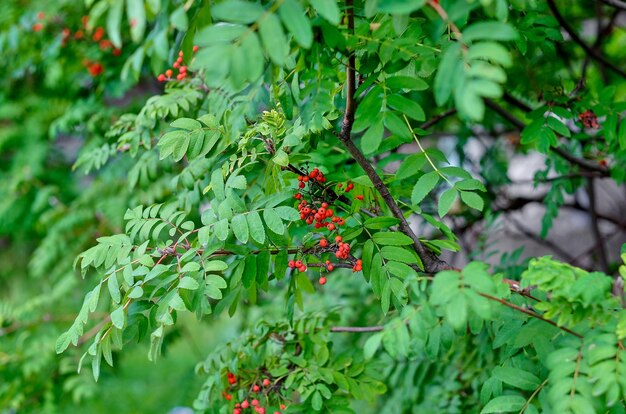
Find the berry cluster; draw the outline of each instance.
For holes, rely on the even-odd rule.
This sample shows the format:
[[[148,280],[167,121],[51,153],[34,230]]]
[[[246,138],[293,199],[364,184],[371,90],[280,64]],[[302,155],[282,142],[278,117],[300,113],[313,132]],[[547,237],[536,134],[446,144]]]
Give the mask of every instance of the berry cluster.
[[[91,37],[92,41],[98,44],[101,51],[104,52],[111,50],[112,55],[117,56],[121,55],[121,49],[114,47],[112,41],[106,38],[106,34],[105,29],[101,27],[97,27],[94,31]],[[61,32],[61,44],[64,48],[71,39],[76,41],[85,39],[85,32],[87,28],[89,17],[84,15],[81,20],[82,22],[82,29],[77,30],[73,35],[71,30],[67,27],[63,28]],[[102,74],[104,70],[103,64],[99,61],[92,61],[88,59],[83,59],[83,65],[92,77],[96,77]],[[47,17],[43,11],[36,14],[38,22],[32,26],[33,31],[38,32],[42,31],[45,27],[43,20]]]
[[[188,68],[184,62],[184,55],[183,51],[179,51],[178,59],[173,63],[172,68],[168,68],[163,74],[159,74],[157,78],[158,81],[161,82],[169,81],[173,80],[174,69],[177,69],[179,73],[175,76],[177,81],[182,81],[187,77],[188,73]],[[198,50],[198,46],[193,46],[193,53],[196,53]]]
[[[288,266],[293,269],[294,268],[301,272],[305,272],[307,270],[307,266],[300,260],[291,260],[288,262]]]
[[[345,224],[345,220],[335,215],[333,210],[327,207],[329,203],[323,202],[317,210],[314,206],[310,204],[305,200],[301,200],[298,206],[298,209],[300,213],[300,218],[310,225],[314,223],[315,228],[321,228],[325,227],[331,231],[335,230],[337,225],[341,226]]]
[[[236,376],[231,372],[227,372],[227,379],[231,393],[222,392],[222,396],[228,401],[232,401],[233,397],[232,393],[246,395],[240,402],[236,402],[233,410],[233,414],[243,414],[246,409],[251,408],[258,414],[267,414],[269,407],[264,407],[261,401],[261,399],[265,400],[269,405],[269,394],[273,392],[274,386],[269,378],[265,378],[261,381],[261,385],[254,383],[247,389],[237,389],[236,385],[238,381]],[[282,402],[279,406],[280,410],[283,410],[287,408]],[[281,412],[277,410],[272,413],[275,414],[281,414]],[[249,400],[250,396],[253,399]]]
[[[317,167],[310,172],[298,176],[298,189],[293,197],[299,200],[298,209],[302,220],[318,229],[326,229],[332,232],[339,230],[340,226],[345,225],[345,219],[336,215],[329,203],[333,202],[326,197],[328,188],[323,184],[327,182],[326,176]],[[350,244],[343,242],[342,235],[336,235],[333,243],[323,236],[319,241],[319,248],[313,249],[317,254],[332,253],[338,259],[348,261],[353,265],[352,270],[356,272],[362,270],[362,260],[354,260],[350,253]],[[307,265],[300,260],[289,260],[288,266],[301,272],[307,271]],[[335,266],[329,259],[317,266],[329,272],[334,270]],[[349,192],[354,188],[354,184],[347,182],[345,188],[345,193]],[[320,276],[319,281],[320,285],[326,284],[328,279],[324,276]],[[340,182],[337,186],[339,190],[343,189],[344,184]],[[363,195],[357,195],[356,199],[363,200]],[[308,185],[313,183],[317,184],[317,186]]]
[[[600,126],[598,122],[597,116],[594,112],[590,110],[587,110],[579,114],[579,118],[583,124],[586,128],[592,128],[596,129]]]

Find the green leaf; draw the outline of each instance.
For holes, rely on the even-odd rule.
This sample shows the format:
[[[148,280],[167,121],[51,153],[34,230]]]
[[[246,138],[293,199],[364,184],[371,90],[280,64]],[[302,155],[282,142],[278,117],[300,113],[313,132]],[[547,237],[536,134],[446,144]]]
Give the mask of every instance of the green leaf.
[[[123,329],[125,322],[125,317],[124,306],[119,306],[117,309],[112,312],[110,316],[112,324],[117,328],[119,329]]]
[[[618,141],[620,149],[621,151],[626,150],[626,118],[621,121],[619,128],[618,137]]]
[[[122,44],[121,31],[120,29],[123,12],[123,8],[124,4],[123,1],[116,1],[111,4],[107,18],[107,33],[113,45],[117,48],[121,48]]]
[[[276,211],[283,220],[291,221],[295,221],[300,220],[300,215],[297,210],[291,207],[285,206],[279,206],[274,208]]]
[[[384,246],[381,250],[382,257],[388,260],[393,260],[404,263],[413,264],[418,264],[418,259],[415,254],[407,250],[400,247],[392,246]]]
[[[211,185],[213,192],[218,200],[225,200],[225,187],[223,175],[221,169],[217,169],[212,172],[211,178]]]
[[[285,228],[283,222],[278,214],[275,209],[271,208],[266,208],[263,212],[263,218],[268,228],[275,233],[280,235],[284,234]]]
[[[213,260],[208,262],[204,265],[204,268],[205,272],[222,271],[226,270],[228,268],[228,264],[222,261],[217,260]]]
[[[412,191],[411,198],[411,203],[414,205],[418,205],[436,186],[439,181],[440,177],[439,173],[435,171],[432,171],[421,176],[415,185]]]
[[[247,221],[245,215],[239,214],[234,217],[231,221],[231,227],[235,236],[241,243],[246,244],[249,238],[249,230]]]
[[[228,223],[228,219],[224,219],[220,220],[215,223],[213,228],[216,236],[220,241],[225,241],[228,236],[229,232]]]
[[[404,114],[408,117],[418,121],[425,121],[425,114],[423,110],[420,105],[413,101],[403,96],[399,95],[392,95],[387,97],[387,105],[392,108],[396,109]]]
[[[248,225],[252,239],[261,244],[265,243],[265,232],[264,228],[263,223],[259,214],[258,211],[254,210],[247,213],[247,219]]]
[[[383,117],[379,116],[375,122],[369,127],[363,136],[361,140],[361,147],[364,154],[370,154],[376,151],[379,147],[383,139],[384,130]]]
[[[128,20],[130,23],[131,38],[135,43],[139,43],[142,39],[145,31],[146,25],[146,17],[144,5],[144,0],[126,0],[127,8],[127,12]]]
[[[235,23],[250,24],[258,20],[265,11],[259,4],[242,0],[228,0],[230,1],[225,1],[211,7],[212,18],[219,20]]]
[[[462,34],[462,37],[465,42],[469,42],[481,39],[506,41],[515,40],[518,36],[516,30],[510,25],[504,22],[492,21],[482,21],[471,25],[464,30]]]
[[[481,414],[497,413],[504,412],[516,412],[520,411],[526,402],[525,398],[520,396],[507,395],[503,396],[500,396],[493,399],[481,410]]]
[[[473,192],[465,191],[460,191],[460,195],[463,202],[470,207],[479,211],[482,211],[484,207],[484,202],[481,196]]]
[[[443,192],[439,199],[438,206],[438,213],[440,217],[444,217],[449,211],[456,199],[459,192],[453,187]]]
[[[143,290],[141,286],[134,286],[130,292],[128,294],[128,298],[135,299],[139,298],[143,296]]]
[[[55,344],[55,350],[58,355],[68,348],[70,343],[71,343],[71,338],[68,332],[63,332],[58,338]]]
[[[365,359],[371,359],[379,348],[382,338],[383,334],[380,332],[373,335],[368,338],[363,347],[363,352]]]
[[[369,218],[364,222],[364,226],[369,229],[381,229],[388,228],[395,225],[399,223],[399,219],[392,217],[385,217],[379,216],[381,217],[373,217]]]
[[[486,59],[499,64],[505,67],[511,66],[512,62],[511,56],[508,50],[499,43],[491,42],[481,42],[473,45],[469,48],[467,56],[470,59]]]
[[[446,319],[451,326],[458,330],[459,329],[465,327],[467,320],[467,300],[465,295],[461,291],[452,298],[448,303],[446,307]]]
[[[188,30],[189,21],[184,6],[181,6],[174,10],[170,16],[170,22],[176,29],[180,31],[184,31]]]
[[[461,46],[457,41],[446,49],[440,62],[434,81],[434,90],[435,100],[438,105],[441,106],[447,102],[452,92],[453,86],[455,83],[458,70],[461,64],[460,54]]]
[[[409,14],[414,11],[418,10],[423,7],[427,0],[379,0],[377,4],[378,4],[378,10],[382,12],[393,14]]]
[[[278,66],[283,66],[289,53],[289,45],[282,28],[279,19],[273,14],[268,14],[259,24],[259,33],[266,52],[274,64]]]
[[[385,85],[390,88],[396,90],[400,90],[405,89],[419,91],[428,89],[429,85],[423,80],[419,78],[412,76],[393,76],[385,79]]]
[[[420,169],[424,166],[427,161],[424,152],[419,153],[410,155],[404,160],[396,172],[396,179],[401,180],[412,176],[420,172]]]
[[[180,281],[177,288],[191,290],[197,290],[199,287],[199,283],[193,278],[188,276],[184,276]]]
[[[546,118],[548,126],[552,129],[558,134],[565,137],[571,137],[571,133],[568,127],[561,122],[561,121],[552,116],[549,116]]]
[[[190,131],[197,129],[202,128],[202,124],[198,121],[194,119],[188,118],[179,118],[174,121],[169,125],[176,128],[184,129]]]
[[[411,238],[400,232],[380,232],[374,234],[372,238],[375,243],[383,245],[393,245],[397,246],[402,245],[409,245],[413,244],[413,240]]]
[[[340,13],[339,9],[335,0],[310,0],[310,3],[319,15],[326,19],[330,23],[337,26],[340,22]]]
[[[541,383],[540,379],[532,373],[518,368],[510,367],[496,367],[493,371],[493,376],[504,383],[517,388],[530,391],[538,388]]]
[[[307,49],[312,45],[313,35],[310,22],[304,10],[298,1],[294,0],[284,0],[278,11],[283,22],[288,31],[293,35],[295,40],[303,47]]]

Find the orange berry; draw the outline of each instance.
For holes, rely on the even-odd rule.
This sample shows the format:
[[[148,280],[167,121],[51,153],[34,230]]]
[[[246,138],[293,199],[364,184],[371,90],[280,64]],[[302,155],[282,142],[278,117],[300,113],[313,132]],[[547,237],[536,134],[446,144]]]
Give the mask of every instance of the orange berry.
[[[172,76],[173,72],[171,69],[169,69],[165,71],[165,73],[166,77],[170,78]]]

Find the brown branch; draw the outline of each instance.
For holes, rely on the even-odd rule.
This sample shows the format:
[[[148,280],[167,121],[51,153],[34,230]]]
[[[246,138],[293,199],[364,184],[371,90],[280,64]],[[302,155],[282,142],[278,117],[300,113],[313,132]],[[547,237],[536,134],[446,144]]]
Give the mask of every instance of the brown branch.
[[[101,329],[106,324],[111,321],[111,318],[109,313],[104,319],[94,326],[82,336],[79,339],[76,346],[79,347],[86,342],[96,335]]]
[[[427,129],[436,124],[442,120],[452,115],[456,114],[457,111],[456,108],[452,108],[442,113],[436,115],[419,126],[419,128],[424,130]]]
[[[583,336],[563,326],[558,325],[557,323],[538,314],[529,310],[511,303],[499,298],[483,293],[478,294],[486,298],[500,303],[505,306],[518,311],[535,318],[541,320],[570,334],[579,338],[582,338]]]
[[[547,0],[547,3],[554,16],[564,30],[568,33],[572,40],[580,46],[587,54],[589,56],[626,79],[626,72],[608,60],[582,40],[560,12],[556,6],[554,0]]]
[[[583,336],[572,330],[566,327],[558,325],[557,323],[549,319],[544,318],[543,316],[523,307],[518,306],[507,301],[485,293],[480,293],[478,294],[490,300],[495,301],[505,306],[518,311],[549,324],[561,330],[578,338],[582,338]],[[333,332],[367,333],[370,332],[378,332],[384,329],[384,325],[377,325],[373,326],[363,326],[359,327],[345,326],[332,327],[329,331]]]
[[[374,326],[337,326],[330,329],[331,332],[344,332],[359,333],[378,332],[383,330],[385,326],[379,325]]]
[[[609,171],[608,169],[588,160],[574,156],[568,151],[558,147],[551,147],[551,150],[562,158],[571,163],[589,171],[595,171],[600,173],[604,176],[609,176]],[[517,128],[521,130],[527,125],[511,113],[507,111],[499,105],[489,99],[484,99],[487,106]]]
[[[402,211],[393,198],[388,189],[382,180],[360,150],[356,147],[351,138],[351,134],[356,108],[354,93],[355,89],[354,58],[353,51],[350,56],[350,65],[347,67],[346,108],[341,130],[338,137],[344,145],[354,160],[360,165],[372,182],[374,186],[394,216],[400,221],[399,226],[400,230],[412,239],[416,251],[424,263],[425,271],[429,273],[434,273],[446,269],[450,269],[449,265],[441,260],[432,252],[425,247],[410,227],[404,216]],[[348,29],[352,34],[354,31],[354,13],[352,0],[346,0],[347,10]]]
[[[587,185],[587,192],[589,199],[589,215],[590,215],[592,231],[596,242],[595,249],[598,256],[600,265],[603,271],[608,274],[609,272],[609,265],[603,237],[600,231],[599,227],[596,203],[596,196],[594,184],[594,180],[589,177]]]

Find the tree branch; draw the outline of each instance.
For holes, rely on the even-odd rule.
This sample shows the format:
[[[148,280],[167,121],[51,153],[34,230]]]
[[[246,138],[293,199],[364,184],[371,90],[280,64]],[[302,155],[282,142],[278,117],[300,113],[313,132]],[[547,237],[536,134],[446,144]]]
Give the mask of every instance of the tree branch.
[[[570,25],[557,8],[554,0],[547,0],[548,6],[559,23],[562,28],[568,33],[572,40],[580,46],[589,56],[626,79],[626,72],[608,60],[584,42]]]
[[[601,268],[607,275],[609,272],[609,266],[603,237],[600,231],[596,206],[596,196],[593,178],[588,178],[587,191],[589,199],[589,211],[591,222],[592,231],[596,242],[595,249],[598,256]]]
[[[410,227],[404,216],[402,211],[393,198],[388,189],[382,180],[360,150],[356,147],[351,138],[351,134],[356,106],[354,94],[355,90],[355,68],[354,53],[351,53],[349,66],[347,67],[346,106],[342,127],[338,137],[356,162],[360,165],[372,182],[374,186],[394,216],[400,221],[399,226],[400,230],[412,239],[416,251],[424,263],[425,271],[429,273],[435,273],[442,270],[451,268],[448,264],[439,259],[436,255],[425,247]],[[352,34],[354,31],[354,12],[352,0],[346,0],[347,12],[348,29]]]

